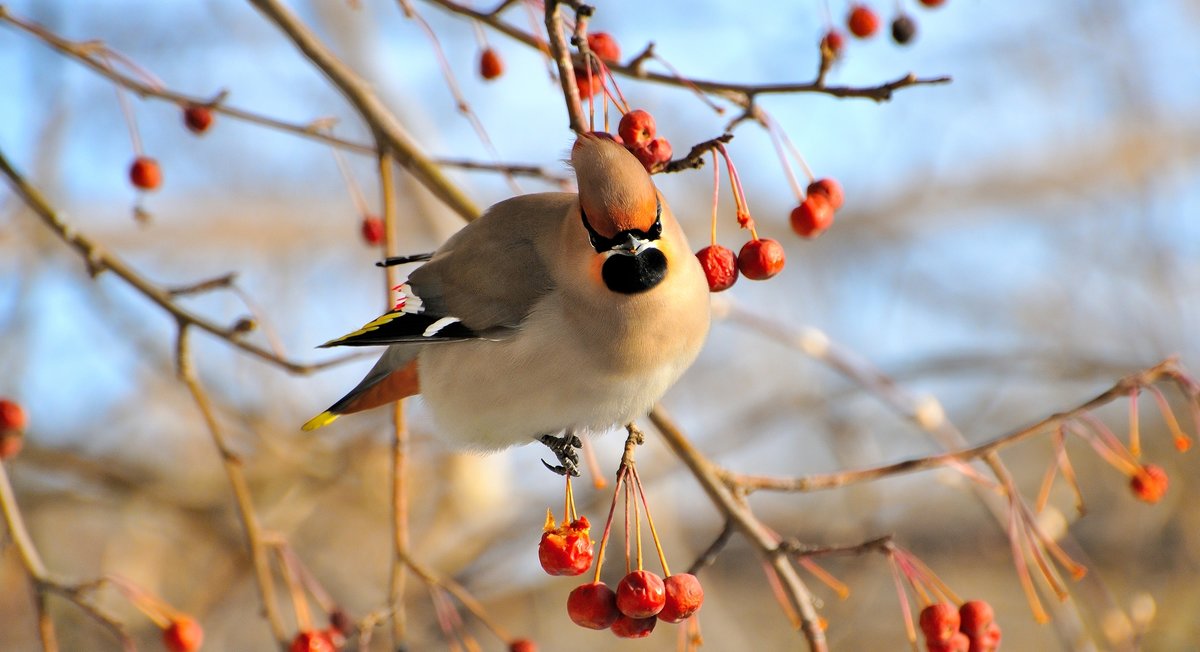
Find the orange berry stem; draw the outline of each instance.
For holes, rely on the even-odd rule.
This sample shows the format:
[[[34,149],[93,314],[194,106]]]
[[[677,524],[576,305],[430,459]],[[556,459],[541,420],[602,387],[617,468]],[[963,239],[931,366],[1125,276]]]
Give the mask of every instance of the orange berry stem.
[[[143,613],[161,629],[168,627],[172,618],[176,615],[176,611],[160,599],[121,575],[110,574],[102,578],[111,584],[132,603],[134,607]]]
[[[715,146],[725,159],[733,191],[738,222],[741,227],[749,229],[753,240],[758,240],[754,222],[752,218],[740,179],[732,159],[723,143],[718,142]]]
[[[604,476],[596,457],[594,448],[591,443],[589,438],[582,438],[582,448],[586,465],[591,476],[593,488],[599,491],[607,488],[607,481]]]
[[[618,472],[616,476],[613,498],[600,542],[600,547],[595,561],[594,582],[599,582],[605,554],[610,535],[613,518],[618,499],[624,480],[625,471],[623,467]]]
[[[793,628],[800,629],[802,625],[801,619],[793,607],[790,600],[784,591],[780,581],[774,569],[766,560],[761,562],[770,587],[777,602],[781,605]]]
[[[798,563],[821,582],[838,594],[840,599],[845,599],[849,597],[851,591],[849,587],[820,566],[810,558],[801,556],[797,558]]]
[[[1046,534],[1038,524],[1035,516],[1023,502],[1019,502],[1026,525],[1040,543],[1041,547],[1045,550],[1076,580],[1080,579],[1087,574],[1087,568],[1073,559],[1050,537]]]
[[[1076,501],[1076,509],[1079,514],[1083,514],[1085,510],[1083,495],[1078,483],[1076,474],[1067,454],[1065,443],[1065,428],[1060,426],[1054,438],[1055,444],[1059,451],[1057,460],[1063,474],[1064,479],[1068,482],[1074,493]]]
[[[598,59],[601,69],[602,81],[605,76],[612,83],[612,89],[617,94],[613,99],[614,103],[623,115],[631,110],[630,106],[619,87],[615,77],[611,70],[604,61]],[[606,86],[605,84],[605,93],[611,95]]]
[[[631,505],[629,483],[627,482],[624,488],[625,512],[625,546],[626,574],[632,572],[631,559],[631,525],[630,521]]]
[[[918,652],[916,633],[912,617],[911,607],[908,598],[907,592],[905,591],[899,567],[899,563],[896,557],[895,551],[888,552],[888,558],[891,572],[898,596],[904,621],[906,634],[913,652]]]
[[[477,44],[480,49],[486,49],[489,44],[486,35],[481,23],[477,20],[472,21],[472,25]]]
[[[1182,430],[1178,421],[1165,397],[1157,387],[1151,386],[1148,388],[1151,392],[1170,431],[1171,431],[1176,449],[1182,452],[1186,452],[1191,446],[1191,440]]]
[[[368,204],[360,188],[351,174],[341,153],[336,147],[330,147],[331,151],[335,160],[337,166],[351,197],[352,202],[360,217],[366,217],[371,212]]]
[[[800,166],[810,183],[816,181],[816,178],[806,161],[787,134],[775,121],[769,114],[764,111],[760,111],[762,120],[770,130],[774,130],[783,142],[785,146]]]
[[[802,202],[805,198],[804,190],[795,175],[789,162],[781,140],[775,129],[771,128],[769,124],[767,132],[790,186],[798,202]]]
[[[1043,477],[1035,502],[1034,510],[1038,513],[1043,512],[1048,501],[1050,491],[1060,465],[1060,461],[1056,455],[1055,460],[1049,466]]]
[[[283,551],[283,546],[277,543],[273,548],[280,565],[281,573],[292,603],[298,628],[302,631],[310,631],[312,627],[312,619],[308,604],[303,589],[297,581],[294,571],[293,562]]]
[[[566,485],[564,494],[564,525],[568,524],[572,520],[572,515],[574,504],[572,493],[571,480],[570,474],[566,474]]]
[[[1023,591],[1036,621],[1043,624],[1049,621],[1049,616],[1045,611],[1038,596],[1028,569],[1023,549],[1020,523],[1015,510],[1010,509],[1009,526],[1009,533],[1010,545],[1018,578]]]
[[[632,475],[636,489],[641,499],[643,505],[646,518],[651,534],[663,571],[664,578],[671,576],[663,548],[652,519],[650,510],[646,496],[639,476],[637,472],[636,468],[632,468]]]
[[[1129,451],[1134,458],[1140,458],[1141,451],[1140,434],[1140,428],[1138,408],[1138,401],[1139,389],[1135,387],[1130,389],[1129,426]]]
[[[1091,444],[1094,450],[1111,465],[1128,476],[1132,476],[1139,472],[1140,468],[1135,462],[1131,461],[1128,451],[1108,433],[1109,437],[1103,437],[1107,429],[1097,422],[1091,422],[1087,424],[1091,428],[1085,428],[1083,424],[1073,422],[1069,426],[1074,433],[1080,436]],[[1097,424],[1104,430],[1096,430]]]
[[[1065,600],[1068,594],[1057,571],[1047,560],[1043,552],[1043,547],[1039,545],[1040,537],[1034,532],[1035,525],[1023,512],[1020,516],[1023,522],[1023,531],[1026,539],[1025,544],[1044,580],[1060,601]],[[1018,509],[1014,504],[1010,509]]]
[[[636,565],[637,570],[643,570],[643,554],[642,535],[640,511],[638,504],[638,498],[635,492],[632,499],[635,539]],[[631,466],[631,470],[634,480],[633,484],[636,488],[636,472]],[[628,486],[626,491],[631,491]]]

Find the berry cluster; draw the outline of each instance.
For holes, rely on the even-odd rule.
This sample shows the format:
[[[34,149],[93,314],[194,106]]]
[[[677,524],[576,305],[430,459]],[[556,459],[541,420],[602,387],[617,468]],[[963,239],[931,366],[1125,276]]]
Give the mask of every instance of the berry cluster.
[[[846,17],[846,29],[855,37],[861,39],[869,39],[879,31],[881,20],[875,10],[865,3],[856,2],[851,5]],[[891,24],[891,34],[894,41],[901,45],[907,45],[916,37],[917,25],[915,18],[899,9]],[[841,32],[831,26],[823,35],[820,44],[823,57],[829,60],[839,59],[844,49],[845,40]],[[945,0],[919,0],[920,4],[928,8],[934,8],[944,4]]]
[[[623,464],[617,476],[617,484],[602,539],[592,582],[582,584],[570,592],[567,601],[567,612],[572,622],[584,628],[611,631],[620,638],[642,638],[650,635],[658,621],[680,623],[695,615],[703,601],[703,591],[698,579],[689,573],[671,575],[648,509],[648,503],[633,464]],[[593,545],[588,533],[589,524],[586,518],[575,514],[571,478],[566,478],[565,518],[560,526],[549,512],[539,548],[539,560],[544,570],[551,575],[580,575],[588,569],[593,559]],[[626,533],[632,526],[636,533],[636,560],[630,556],[629,540],[626,546],[626,574],[614,590],[599,579],[617,502],[623,488],[626,496]],[[641,522],[638,506],[640,500],[666,578],[642,567]]]
[[[672,147],[666,138],[656,135],[656,125],[653,116],[645,110],[636,109],[623,114],[618,126],[617,141],[625,146],[641,162],[648,172],[653,173],[662,170],[672,157]]]
[[[25,425],[27,420],[25,412],[19,403],[5,398],[0,398],[0,461],[12,458],[19,454],[23,446]]]
[[[844,195],[841,185],[833,178],[822,178],[809,184],[805,198],[790,213],[789,222],[794,232],[805,238],[814,238],[820,235],[832,225],[836,211],[842,207]]]
[[[572,68],[581,98],[589,98],[595,95],[604,88],[604,64],[618,62],[620,57],[620,47],[616,40],[609,34],[605,32],[597,32],[588,34],[586,39],[589,51],[595,58],[589,58],[589,65],[585,66],[577,64]]]
[[[995,652],[1000,648],[1001,632],[999,625],[995,622],[993,609],[986,601],[972,600],[964,603],[957,609],[951,603],[941,602],[928,605],[921,612],[919,618],[919,627],[924,635],[928,652]]]

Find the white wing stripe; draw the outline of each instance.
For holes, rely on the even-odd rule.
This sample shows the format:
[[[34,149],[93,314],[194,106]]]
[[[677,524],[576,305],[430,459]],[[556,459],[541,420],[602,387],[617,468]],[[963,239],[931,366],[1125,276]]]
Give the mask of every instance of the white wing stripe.
[[[425,337],[431,337],[435,335],[444,328],[452,324],[460,321],[460,319],[455,317],[444,317],[434,322],[428,327],[425,330],[422,335]]]

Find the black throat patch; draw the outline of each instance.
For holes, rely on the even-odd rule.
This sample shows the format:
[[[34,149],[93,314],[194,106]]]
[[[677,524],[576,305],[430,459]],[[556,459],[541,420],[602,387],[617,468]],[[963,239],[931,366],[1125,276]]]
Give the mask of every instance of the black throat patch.
[[[602,279],[610,290],[624,294],[636,294],[652,289],[664,279],[667,273],[667,263],[665,255],[658,248],[647,248],[635,255],[619,254],[610,255],[604,263],[602,269]]]

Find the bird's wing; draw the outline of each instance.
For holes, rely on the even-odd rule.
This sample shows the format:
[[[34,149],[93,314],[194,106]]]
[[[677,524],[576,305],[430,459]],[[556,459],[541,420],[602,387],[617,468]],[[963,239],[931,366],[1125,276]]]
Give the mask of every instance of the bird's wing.
[[[444,342],[481,338],[498,340],[518,329],[537,301],[554,288],[547,265],[540,252],[545,250],[545,239],[557,237],[560,226],[574,204],[576,195],[567,193],[543,193],[516,197],[494,205],[478,220],[467,225],[447,241],[426,264],[414,271],[403,288],[405,295],[402,305],[349,334],[325,343],[322,347]]]

